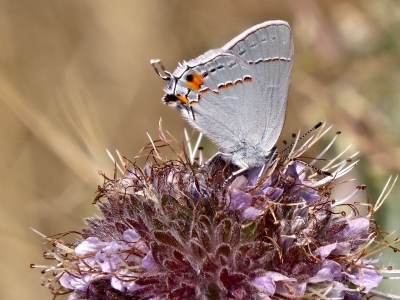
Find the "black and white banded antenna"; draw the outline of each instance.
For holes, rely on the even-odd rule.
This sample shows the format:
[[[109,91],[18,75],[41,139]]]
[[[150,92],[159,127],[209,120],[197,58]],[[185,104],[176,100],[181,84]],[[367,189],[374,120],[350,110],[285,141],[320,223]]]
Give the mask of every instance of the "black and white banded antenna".
[[[292,136],[294,140],[290,145],[287,145],[287,147],[279,153],[283,153],[289,150],[289,149],[291,150],[292,148],[296,143],[304,138],[312,132],[320,127],[325,122],[320,121],[314,126],[301,136],[301,137],[298,138],[297,139],[295,134]],[[287,143],[285,140],[284,142],[285,146]]]
[[[297,143],[298,142],[320,127],[325,123],[321,121],[320,121],[305,133],[301,136],[297,138],[298,135],[293,134],[293,142],[280,152],[281,154],[287,152],[288,150],[292,151]],[[318,173],[327,176],[333,176],[331,172],[324,171],[317,167],[309,163],[303,161],[297,158],[291,158],[290,155],[283,157],[283,159],[295,162],[298,162],[312,169]],[[316,162],[314,160],[312,163]],[[287,143],[284,142],[286,145]]]

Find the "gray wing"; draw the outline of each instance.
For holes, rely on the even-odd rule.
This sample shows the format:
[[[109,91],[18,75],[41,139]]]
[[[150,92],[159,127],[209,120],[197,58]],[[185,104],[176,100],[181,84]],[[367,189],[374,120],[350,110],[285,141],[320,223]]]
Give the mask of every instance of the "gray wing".
[[[283,21],[269,21],[257,25],[244,32],[240,35],[225,45],[222,49],[226,51],[231,51],[245,60],[251,67],[252,78],[256,82],[257,92],[251,100],[251,105],[247,103],[243,103],[242,107],[243,115],[243,125],[244,135],[248,136],[251,143],[262,145],[264,149],[271,149],[275,144],[281,132],[285,120],[287,101],[294,51],[291,31],[288,23]]]
[[[177,68],[173,74],[178,79],[175,94],[185,95],[188,105],[178,107],[183,115],[193,126],[201,131],[218,145],[222,152],[228,153],[236,151],[244,143],[243,147],[254,146],[261,146],[266,149],[272,148],[278,138],[284,122],[293,53],[292,39],[289,25],[282,21],[269,21],[257,25],[247,30],[219,49],[209,51]],[[198,86],[188,83],[188,76],[198,76]]]

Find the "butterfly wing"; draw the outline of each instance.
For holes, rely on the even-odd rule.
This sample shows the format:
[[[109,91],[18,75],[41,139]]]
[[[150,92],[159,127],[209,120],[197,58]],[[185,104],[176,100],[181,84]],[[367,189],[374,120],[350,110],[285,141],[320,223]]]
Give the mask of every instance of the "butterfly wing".
[[[294,53],[292,37],[290,27],[287,22],[279,21],[269,21],[255,26],[244,32],[223,47],[223,51],[231,51],[242,58],[249,64],[253,81],[255,82],[256,88],[252,92],[251,98],[244,98],[251,101],[241,102],[243,133],[252,145],[259,145],[265,149],[271,149],[275,144],[281,132],[285,119],[289,86]]]
[[[286,22],[280,21],[268,21],[255,26],[247,30],[219,49],[211,50],[202,55],[179,66],[173,73],[165,90],[164,100],[167,104],[178,108],[184,118],[194,127],[202,132],[217,144],[223,153],[232,153],[243,147],[262,147],[268,150],[272,148],[278,138],[284,122],[293,53],[293,46],[290,28]]]

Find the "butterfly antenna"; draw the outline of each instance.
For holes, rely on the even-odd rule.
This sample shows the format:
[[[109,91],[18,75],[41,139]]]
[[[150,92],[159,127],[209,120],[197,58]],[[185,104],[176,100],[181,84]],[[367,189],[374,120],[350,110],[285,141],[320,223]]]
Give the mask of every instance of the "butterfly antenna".
[[[308,167],[317,172],[317,174],[327,176],[333,176],[332,173],[322,170],[319,168],[315,166],[301,160],[297,158],[282,157],[282,159],[294,162],[298,162]],[[312,132],[320,127],[324,123],[321,121],[314,126],[300,137],[296,139],[296,135],[293,135],[294,141],[284,149],[281,153],[287,152],[290,149],[299,141],[304,138]]]
[[[333,176],[334,175],[330,172],[325,171],[313,165],[309,164],[308,163],[296,158],[292,158],[284,157],[286,160],[294,162],[298,162],[312,169],[317,172],[318,175],[331,176]]]
[[[280,152],[283,153],[287,151],[293,147],[295,143],[296,143],[307,136],[308,135],[313,131],[319,128],[323,123],[324,122],[320,121],[313,127],[305,133],[300,137],[294,141],[284,149],[284,150]],[[294,137],[295,139],[295,136]]]

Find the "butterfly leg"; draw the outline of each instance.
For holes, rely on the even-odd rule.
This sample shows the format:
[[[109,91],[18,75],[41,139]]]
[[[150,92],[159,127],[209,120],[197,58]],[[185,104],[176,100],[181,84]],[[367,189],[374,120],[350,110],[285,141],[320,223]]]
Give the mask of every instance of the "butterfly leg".
[[[222,157],[225,161],[227,159],[223,157],[225,156],[226,157],[230,155],[228,154],[227,154],[217,151],[219,152],[217,152],[210,158],[206,161],[205,165],[209,164],[215,159],[218,157]]]
[[[235,161],[235,163],[234,164],[239,167],[239,170],[236,171],[231,174],[226,180],[227,181],[238,175],[243,173],[249,169],[249,165],[242,161]],[[230,154],[225,153],[221,152],[217,152],[210,158],[206,161],[206,165],[210,163],[215,159],[220,156],[223,160],[228,162],[232,160],[231,159],[232,155]]]
[[[235,163],[235,165],[237,165],[240,169],[232,173],[232,175],[227,179],[230,179],[232,177],[243,173],[249,169],[249,166],[243,162],[239,162],[241,161]]]

